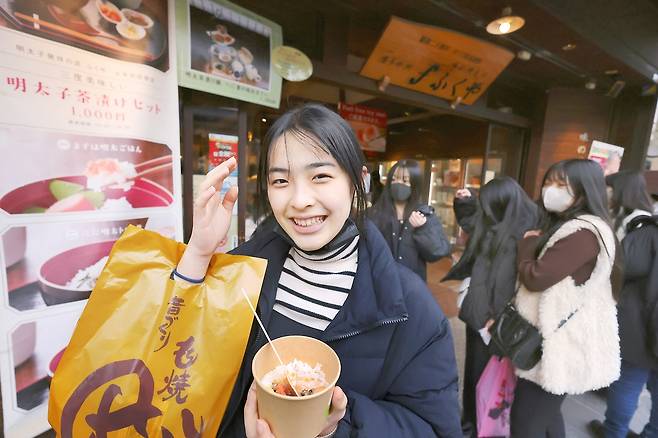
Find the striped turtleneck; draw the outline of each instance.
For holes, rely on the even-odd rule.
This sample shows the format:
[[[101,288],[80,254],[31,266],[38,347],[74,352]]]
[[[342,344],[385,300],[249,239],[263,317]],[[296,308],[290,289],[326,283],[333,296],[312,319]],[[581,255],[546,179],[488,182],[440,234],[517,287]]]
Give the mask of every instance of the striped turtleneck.
[[[297,323],[316,330],[324,331],[338,313],[349,295],[357,270],[359,236],[358,235],[337,249],[330,251],[317,251],[310,253],[305,252],[297,248],[292,247],[286,258],[279,281],[274,308],[275,312]]]

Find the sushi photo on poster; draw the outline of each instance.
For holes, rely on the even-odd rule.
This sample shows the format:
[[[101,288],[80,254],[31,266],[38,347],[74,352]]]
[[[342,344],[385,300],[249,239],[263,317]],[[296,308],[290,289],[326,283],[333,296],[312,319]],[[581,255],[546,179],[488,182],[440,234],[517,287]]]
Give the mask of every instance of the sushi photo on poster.
[[[76,135],[13,127],[0,127],[0,135],[4,140],[0,146],[0,153],[5,148],[1,145],[21,145],[22,154],[3,153],[4,158],[0,163],[0,172],[12,185],[0,187],[0,209],[11,215],[106,211],[128,211],[141,208],[166,207],[173,203],[173,157],[171,149],[167,145],[136,139]],[[25,156],[40,157],[38,159],[26,160]],[[44,168],[38,162],[47,162],[48,166]]]

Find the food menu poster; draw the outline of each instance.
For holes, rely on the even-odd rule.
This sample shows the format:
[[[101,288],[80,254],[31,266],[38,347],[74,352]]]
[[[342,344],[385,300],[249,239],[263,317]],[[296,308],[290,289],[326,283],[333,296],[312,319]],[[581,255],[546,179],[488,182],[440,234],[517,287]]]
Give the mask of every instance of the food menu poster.
[[[474,103],[514,58],[514,53],[485,41],[443,28],[412,22],[396,17],[392,17],[360,74],[378,81],[387,76],[392,84],[452,101],[468,104]]]
[[[47,2],[40,0],[0,1],[0,107],[12,110],[0,111],[0,204],[0,382],[2,401],[0,436],[27,437],[39,435],[50,428],[47,416],[50,383],[86,303],[116,241],[130,224],[176,239],[182,239],[182,214],[177,81],[175,66],[173,0],[123,0]],[[98,406],[88,406],[81,417],[98,411]],[[90,428],[86,436],[99,432]]]
[[[182,0],[176,2],[176,13],[178,64],[178,81],[181,86],[275,108],[279,108],[282,79],[272,68],[271,54],[273,49],[283,44],[282,31],[281,26],[250,11],[222,0]]]
[[[352,127],[361,147],[363,151],[385,152],[386,146],[387,124],[387,113],[384,111],[359,105],[346,104],[341,102],[338,107],[339,113]]]

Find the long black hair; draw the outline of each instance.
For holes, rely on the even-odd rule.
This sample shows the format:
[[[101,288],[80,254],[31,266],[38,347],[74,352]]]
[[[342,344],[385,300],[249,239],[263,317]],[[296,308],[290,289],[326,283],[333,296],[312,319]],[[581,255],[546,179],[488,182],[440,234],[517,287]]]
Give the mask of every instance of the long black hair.
[[[275,121],[264,137],[260,154],[257,190],[259,201],[259,216],[270,215],[271,209],[267,195],[269,162],[272,148],[280,139],[286,140],[286,136],[290,135],[295,137],[304,144],[330,154],[347,174],[355,191],[353,216],[358,226],[362,226],[365,215],[366,203],[365,188],[362,173],[365,160],[357,139],[351,127],[337,114],[324,106],[316,104],[307,104],[289,111]]]
[[[597,216],[612,227],[607,204],[607,197],[605,179],[602,169],[596,162],[586,159],[570,159],[557,162],[548,169],[543,179],[542,188],[553,182],[559,182],[567,186],[574,198],[573,204],[563,212],[551,212],[546,209],[543,200],[543,195],[538,202],[544,219],[542,225],[542,236],[539,241],[537,251],[537,256],[553,234],[565,223],[581,215],[587,214]]]
[[[391,186],[393,177],[398,170],[407,171],[411,188],[411,194],[406,203],[404,213],[404,220],[408,219],[412,212],[416,209],[420,203],[423,178],[419,164],[416,160],[409,159],[405,159],[397,162],[388,172],[387,177],[386,184],[376,204],[374,205],[373,210],[384,214],[396,215],[395,206],[395,201],[392,196],[391,191]]]
[[[643,210],[652,213],[653,209],[653,203],[647,190],[646,181],[642,172],[638,171],[621,171],[606,177],[606,183],[612,190],[612,196],[610,204],[612,215],[614,219],[615,230],[619,227],[625,217],[635,210]]]
[[[489,264],[498,256],[502,255],[501,251],[508,247],[510,238],[516,241],[520,239],[526,231],[537,226],[539,219],[537,206],[514,179],[505,176],[494,178],[482,187],[479,196],[474,229],[469,238],[464,254],[459,260],[458,265],[472,264],[477,256],[484,256]],[[454,269],[459,269],[456,265]]]
[[[571,193],[574,197],[574,202],[565,212],[550,212],[544,207],[543,196],[539,201],[539,205],[544,217],[542,228],[542,234],[537,245],[536,258],[540,255],[543,248],[556,231],[566,222],[585,214],[597,216],[612,228],[608,206],[605,178],[603,171],[598,163],[587,159],[572,159],[560,161],[554,164],[548,169],[543,179],[542,188],[553,182],[559,182],[568,186]],[[614,298],[618,301],[623,279],[623,255],[619,243],[613,233],[616,250],[611,275],[612,289]]]

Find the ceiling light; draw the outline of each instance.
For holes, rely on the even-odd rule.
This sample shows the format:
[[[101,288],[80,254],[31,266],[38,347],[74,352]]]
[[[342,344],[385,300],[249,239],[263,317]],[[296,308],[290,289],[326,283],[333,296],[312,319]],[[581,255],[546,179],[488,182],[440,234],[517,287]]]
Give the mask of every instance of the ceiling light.
[[[563,51],[569,51],[573,50],[577,47],[576,44],[570,43],[565,45],[562,48]]]
[[[262,119],[261,117],[261,122],[263,123],[267,123],[267,120],[264,116]]]
[[[597,84],[595,80],[593,79],[589,79],[585,84],[585,88],[589,90],[593,90],[596,88]]]
[[[491,34],[498,35],[509,34],[521,28],[525,24],[525,20],[521,17],[512,15],[512,11],[510,7],[507,7],[503,9],[501,17],[494,20],[489,23],[486,28],[487,32]]]

